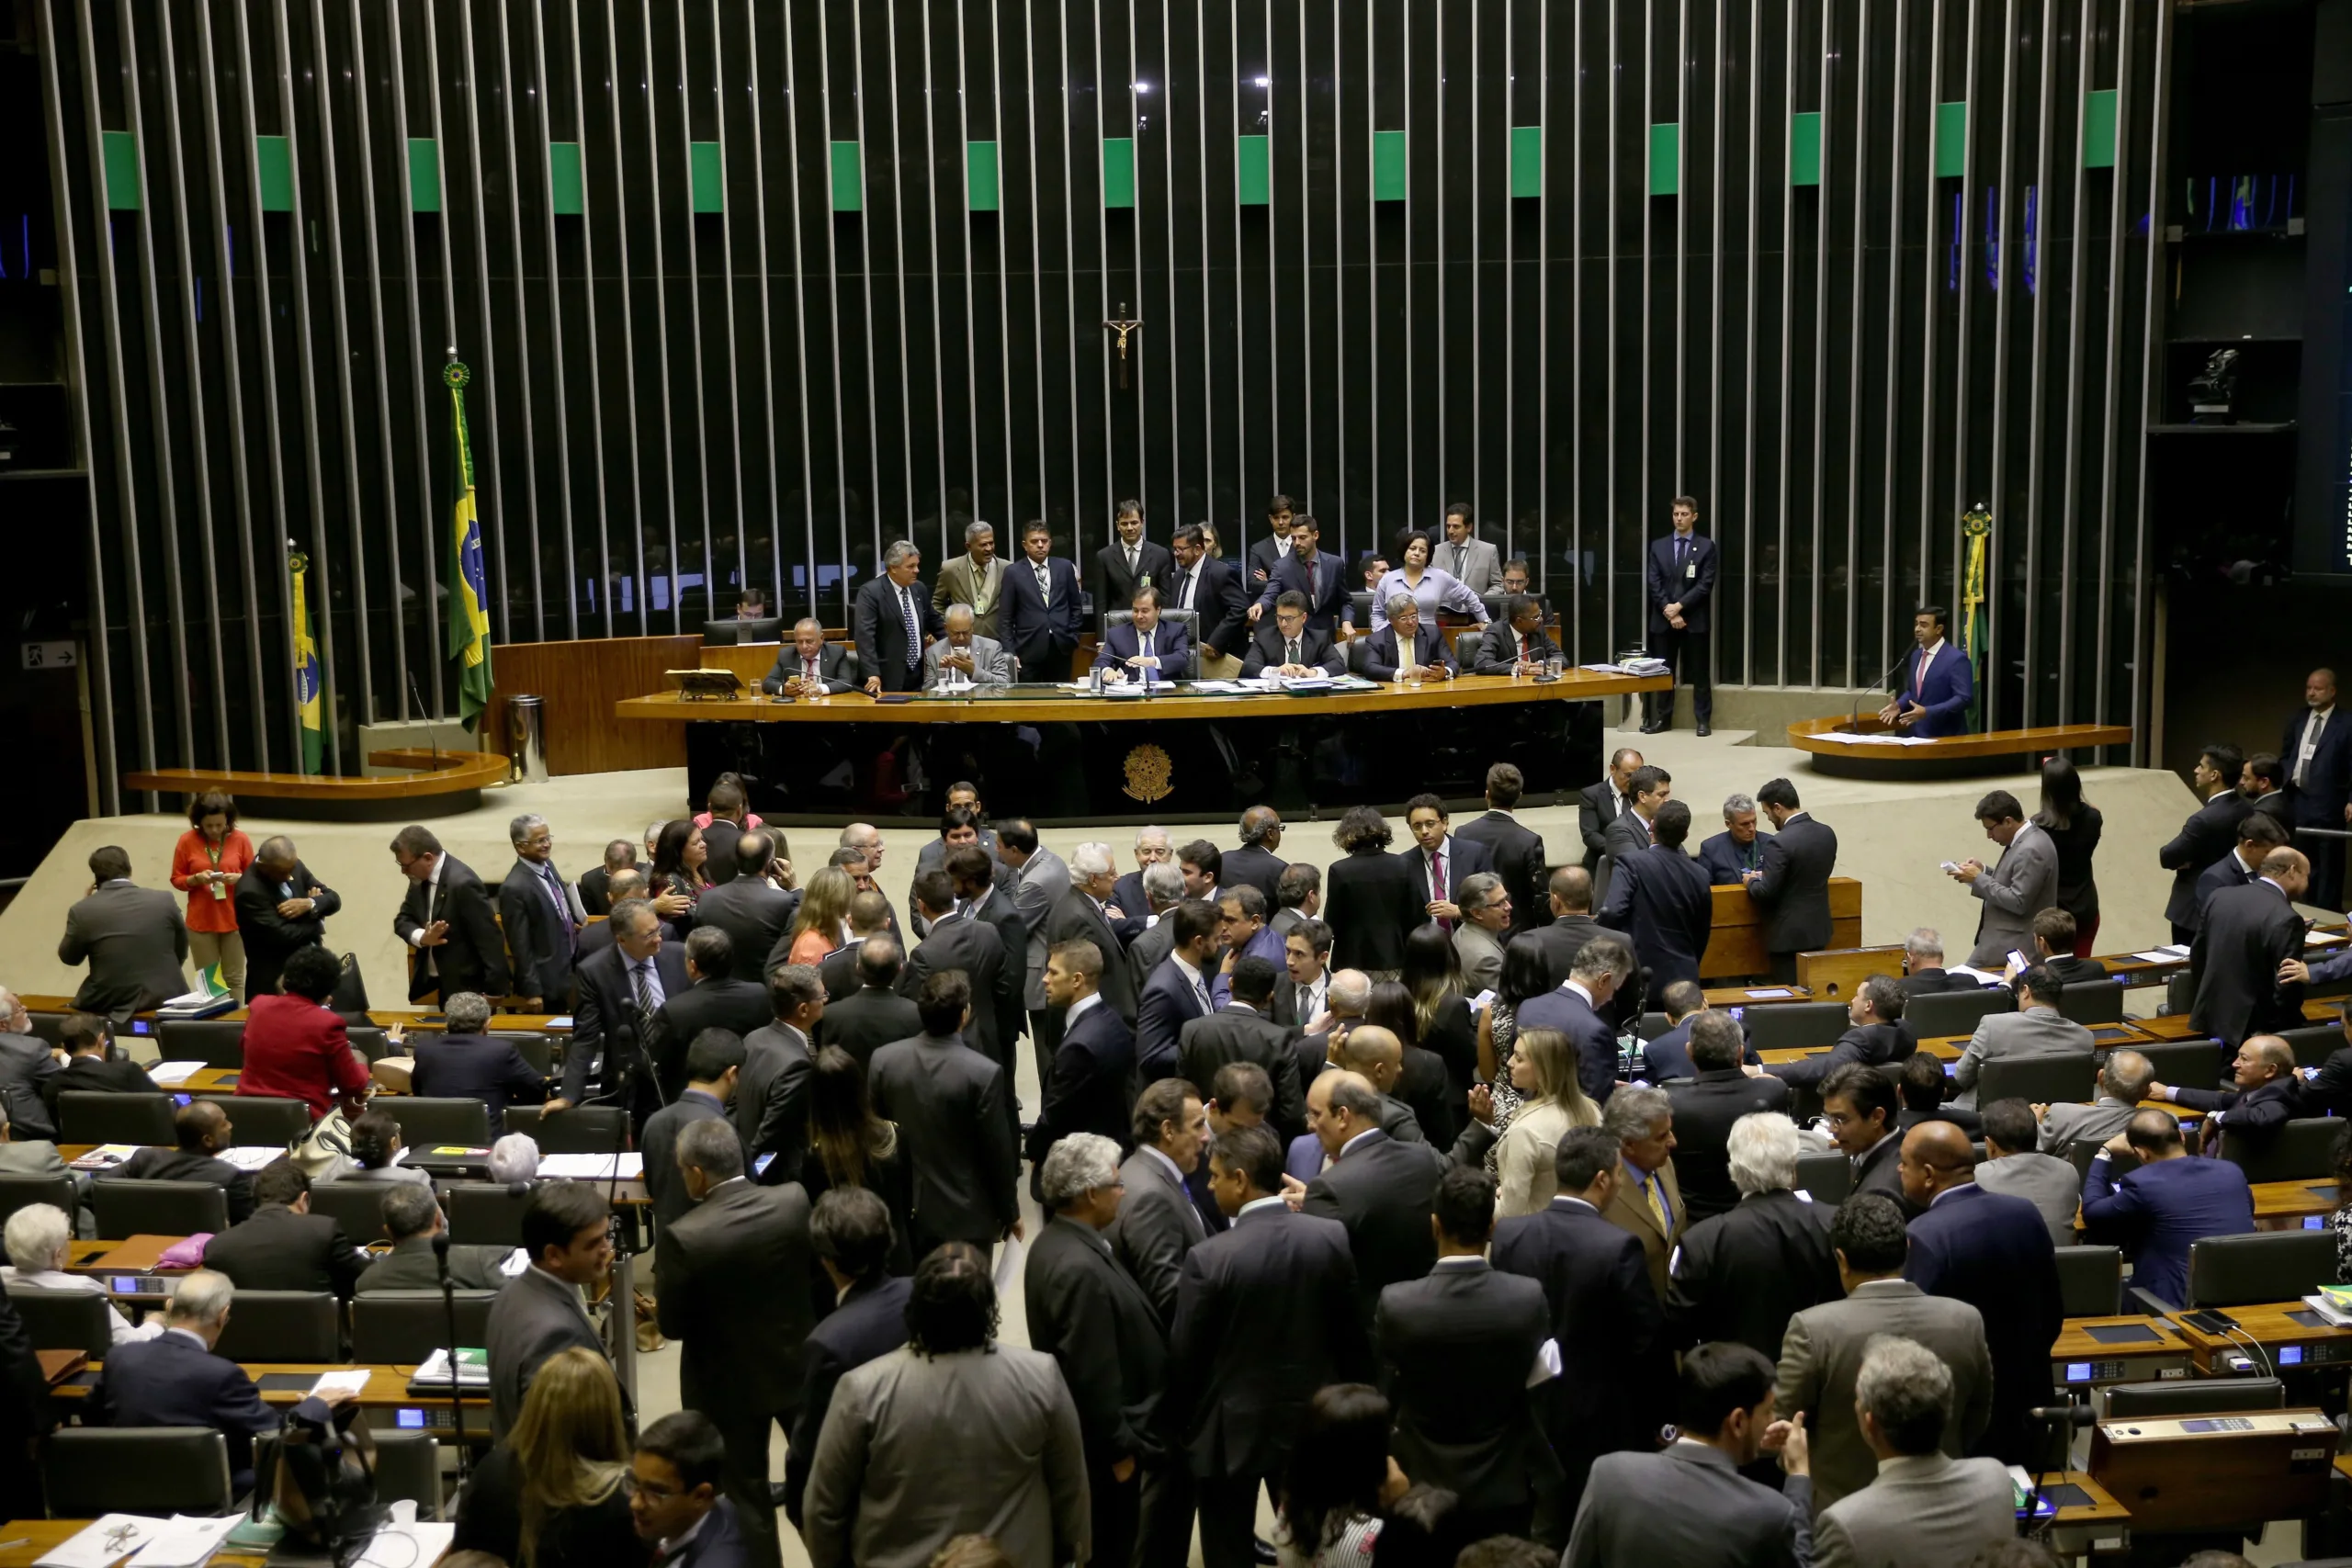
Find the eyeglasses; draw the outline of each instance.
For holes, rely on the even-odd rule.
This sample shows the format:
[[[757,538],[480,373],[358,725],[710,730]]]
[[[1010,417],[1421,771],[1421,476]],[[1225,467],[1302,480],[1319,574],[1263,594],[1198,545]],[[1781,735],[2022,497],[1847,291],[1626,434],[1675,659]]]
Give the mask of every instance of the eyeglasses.
[[[642,1496],[651,1502],[662,1503],[676,1500],[685,1495],[684,1489],[646,1481],[631,1472],[623,1472],[622,1484],[631,1496]]]

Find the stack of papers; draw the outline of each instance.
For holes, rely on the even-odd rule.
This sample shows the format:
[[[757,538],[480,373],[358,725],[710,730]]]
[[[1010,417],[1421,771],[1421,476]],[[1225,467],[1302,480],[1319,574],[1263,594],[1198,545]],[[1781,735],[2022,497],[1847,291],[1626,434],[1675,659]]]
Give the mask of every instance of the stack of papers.
[[[1881,732],[1857,734],[1845,731],[1828,731],[1815,733],[1811,739],[1849,745],[1889,745],[1908,746],[1934,744],[1934,738]]]
[[[241,1170],[250,1172],[255,1171],[279,1158],[285,1157],[288,1150],[283,1146],[249,1146],[240,1145],[221,1152],[216,1156]]]
[[[585,1180],[608,1180],[614,1178],[615,1156],[607,1155],[559,1154],[542,1156],[537,1168],[537,1175]],[[633,1152],[617,1156],[619,1179],[639,1179],[643,1174],[643,1156]]]
[[[487,1387],[490,1380],[485,1349],[460,1347],[457,1353],[458,1383],[461,1388]],[[423,1386],[438,1383],[446,1388],[449,1382],[449,1351],[446,1348],[435,1349],[426,1362],[419,1366],[412,1380],[413,1384]]]
[[[2188,944],[2172,944],[2143,952],[2134,953],[2130,956],[2140,961],[2154,964],[2169,964],[2186,961],[2191,954]]]
[[[148,1077],[160,1087],[175,1087],[183,1083],[194,1073],[204,1068],[208,1064],[200,1061],[171,1061],[160,1062],[148,1069]]]
[[[213,1555],[242,1519],[240,1513],[219,1518],[176,1516],[163,1520],[119,1514],[106,1514],[36,1561],[43,1568],[106,1568],[129,1555],[134,1568],[198,1568]]]
[[[2347,940],[2343,933],[2307,931],[2304,938],[2304,945],[2306,949],[2335,945]]]
[[[345,1371],[327,1371],[322,1374],[308,1392],[311,1397],[322,1397],[336,1392],[347,1392],[356,1397],[364,1392],[369,1381],[369,1371],[365,1367]]]
[[[2352,1292],[2347,1292],[2346,1288],[2322,1286],[2320,1290],[2302,1298],[2303,1303],[2332,1327],[2352,1327]]]
[[[104,1144],[96,1146],[82,1156],[71,1162],[74,1169],[96,1170],[108,1168],[125,1162],[139,1152],[141,1145],[126,1144]]]

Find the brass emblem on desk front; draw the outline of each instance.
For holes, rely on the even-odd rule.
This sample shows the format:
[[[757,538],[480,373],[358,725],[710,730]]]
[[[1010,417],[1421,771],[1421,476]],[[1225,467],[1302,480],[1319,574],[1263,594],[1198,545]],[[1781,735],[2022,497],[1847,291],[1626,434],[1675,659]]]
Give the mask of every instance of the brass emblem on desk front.
[[[1142,744],[1131,750],[1125,761],[1125,795],[1148,805],[1171,794],[1172,761],[1167,752],[1157,745]]]

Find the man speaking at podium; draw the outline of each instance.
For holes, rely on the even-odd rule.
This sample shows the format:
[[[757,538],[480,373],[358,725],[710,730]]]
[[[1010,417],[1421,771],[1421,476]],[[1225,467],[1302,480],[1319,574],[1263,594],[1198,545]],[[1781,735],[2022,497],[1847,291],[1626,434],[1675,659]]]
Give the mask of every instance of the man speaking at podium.
[[[1974,695],[1971,658],[1947,641],[1947,613],[1939,606],[1924,606],[1916,613],[1914,622],[1915,649],[1904,659],[1901,678],[1890,701],[1880,712],[1881,719],[1897,731],[1923,739],[1962,735],[1970,731],[1969,710]]]

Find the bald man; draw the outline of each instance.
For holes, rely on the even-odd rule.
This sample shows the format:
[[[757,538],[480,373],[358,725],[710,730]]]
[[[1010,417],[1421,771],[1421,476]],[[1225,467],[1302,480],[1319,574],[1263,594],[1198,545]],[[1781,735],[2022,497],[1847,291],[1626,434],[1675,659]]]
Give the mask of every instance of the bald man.
[[[2024,1464],[2032,1456],[2026,1411],[2051,1402],[2050,1348],[2064,1318],[2050,1229],[2035,1206],[2027,1200],[1986,1191],[1974,1181],[1974,1154],[1966,1132],[1951,1122],[1932,1121],[1916,1124],[1905,1137],[1898,1168],[1905,1195],[1922,1213],[1909,1225],[1910,1251],[1904,1276],[1928,1293],[1969,1303],[1983,1314],[1995,1376],[1991,1420],[1972,1452]]]
[[[2303,1089],[2291,1047],[2277,1035],[2258,1034],[2243,1041],[2233,1056],[2231,1071],[2235,1089],[2223,1090],[2150,1084],[2147,1098],[2178,1104],[2207,1112],[2207,1133],[2209,1153],[2228,1153],[2241,1158],[2267,1145],[2288,1122],[2305,1114]]]
[[[2256,880],[2215,892],[2204,906],[2191,952],[2190,971],[2195,996],[2190,1019],[2193,1031],[2234,1046],[2249,1036],[2300,1026],[2303,984],[2290,976],[2301,959],[2304,925],[2292,905],[2306,895],[2311,864],[2300,851],[2280,847],[2263,858]]]
[[[1334,1059],[1340,1068],[1364,1077],[1383,1098],[1378,1124],[1393,1138],[1402,1142],[1431,1142],[1414,1106],[1400,1094],[1405,1066],[1402,1043],[1391,1030],[1364,1024],[1351,1029]]]
[[[2149,1110],[2136,1111],[2124,1129],[2105,1143],[2091,1163],[2082,1187],[2082,1218],[2091,1242],[2121,1246],[2132,1260],[2132,1284],[2167,1303],[2186,1303],[2189,1247],[2203,1237],[2248,1233],[2255,1229],[2253,1196],[2244,1172],[2232,1161],[2188,1157],[2178,1120],[2167,1111]],[[2112,1157],[2129,1152],[2141,1162],[2117,1180],[2112,1173]]]
[[[1363,1075],[1343,1069],[1320,1075],[1307,1092],[1307,1125],[1329,1156],[1330,1165],[1306,1186],[1302,1213],[1340,1222],[1345,1226],[1356,1266],[1359,1303],[1367,1326],[1385,1286],[1427,1275],[1437,1258],[1431,1219],[1436,1186],[1447,1165],[1445,1157],[1430,1145],[1396,1141],[1380,1128],[1381,1093]]]

